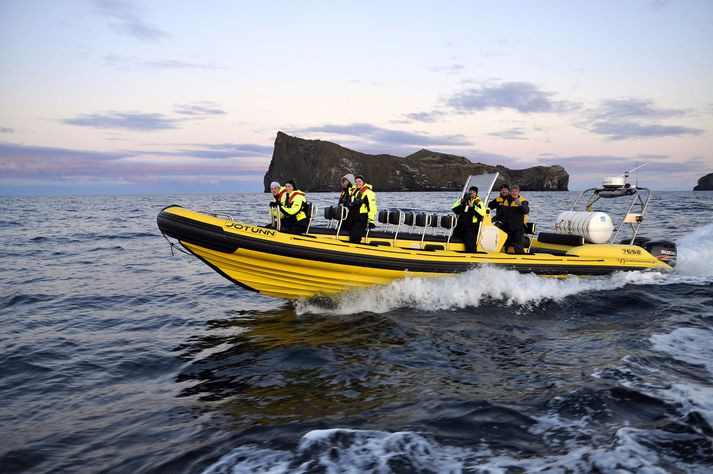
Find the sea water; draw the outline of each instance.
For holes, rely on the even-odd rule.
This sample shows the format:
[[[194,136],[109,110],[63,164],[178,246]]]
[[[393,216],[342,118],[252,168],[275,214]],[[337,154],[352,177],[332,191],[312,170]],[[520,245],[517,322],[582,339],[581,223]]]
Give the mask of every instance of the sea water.
[[[547,279],[489,267],[439,279],[409,279],[324,300],[289,302],[257,295],[234,285],[194,258],[171,252],[154,221],[161,208],[174,203],[196,210],[225,212],[250,223],[266,224],[268,194],[0,198],[0,456],[1,472],[355,472],[711,472],[713,450],[713,192],[656,193],[639,234],[678,243],[678,265],[673,273],[635,272],[588,278]],[[379,206],[447,212],[457,196],[452,193],[378,193]],[[531,201],[532,219],[542,231],[552,230],[555,215],[567,209],[578,193],[522,193]],[[310,195],[320,207],[335,203],[336,193]]]

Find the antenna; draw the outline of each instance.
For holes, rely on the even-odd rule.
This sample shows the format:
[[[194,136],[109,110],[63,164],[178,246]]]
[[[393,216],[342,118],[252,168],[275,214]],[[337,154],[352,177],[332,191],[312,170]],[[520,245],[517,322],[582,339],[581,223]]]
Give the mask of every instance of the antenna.
[[[649,164],[650,163],[645,163],[641,165],[634,168],[634,169],[627,171],[622,175],[619,176],[621,176],[628,177],[630,173],[638,170]]]
[[[625,172],[623,175],[618,175],[621,177],[625,177],[625,182],[632,172],[637,171],[636,180],[636,187],[638,187],[638,170],[649,164],[650,163],[644,163],[643,165],[637,166],[633,169]]]

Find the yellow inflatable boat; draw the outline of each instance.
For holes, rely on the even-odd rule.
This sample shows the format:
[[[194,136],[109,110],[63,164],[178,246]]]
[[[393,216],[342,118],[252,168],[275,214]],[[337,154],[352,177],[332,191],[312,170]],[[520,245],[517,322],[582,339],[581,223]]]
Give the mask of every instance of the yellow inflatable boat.
[[[652,269],[668,270],[675,264],[676,250],[674,243],[666,241],[653,242],[636,237],[650,198],[648,190],[617,182],[605,186],[584,191],[570,210],[560,215],[555,225],[556,233],[535,233],[535,226],[529,225],[528,254],[513,254],[502,252],[507,235],[495,225],[489,213],[484,216],[478,236],[476,253],[465,253],[462,241],[452,236],[457,220],[453,214],[438,215],[391,210],[378,213],[383,230],[369,232],[360,244],[350,243],[340,227],[342,209],[328,208],[324,212],[329,224],[322,227],[310,226],[305,234],[295,235],[268,228],[235,221],[232,217],[192,211],[179,206],[168,206],[158,214],[157,225],[165,237],[177,240],[181,246],[226,278],[248,289],[270,296],[290,299],[342,292],[354,288],[383,284],[405,277],[429,277],[453,275],[483,265],[488,265],[546,276],[599,275],[615,272]],[[634,202],[616,230],[607,214],[591,209],[600,198],[634,196]],[[497,177],[493,175],[470,176],[465,188],[475,184],[488,195]],[[626,223],[633,231],[628,243],[613,243]],[[587,193],[591,195],[583,211],[577,211],[577,205]],[[316,213],[312,206],[312,220]]]

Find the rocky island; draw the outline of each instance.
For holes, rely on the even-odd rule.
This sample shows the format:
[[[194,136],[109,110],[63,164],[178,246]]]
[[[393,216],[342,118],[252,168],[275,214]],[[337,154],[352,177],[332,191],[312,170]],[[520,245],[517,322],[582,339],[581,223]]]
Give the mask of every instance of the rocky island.
[[[694,187],[693,191],[709,191],[713,190],[713,173],[709,173],[698,180],[698,184]]]
[[[520,170],[512,170],[505,167],[472,162],[465,157],[429,151],[424,149],[405,157],[384,154],[376,155],[364,154],[327,141],[301,139],[278,131],[270,165],[264,177],[265,192],[269,192],[269,182],[294,178],[302,190],[310,192],[322,192],[337,191],[341,177],[346,173],[363,174],[376,191],[460,191],[468,175],[499,172],[498,184],[502,182],[519,184],[524,191],[567,191],[569,175],[561,165],[538,166]]]

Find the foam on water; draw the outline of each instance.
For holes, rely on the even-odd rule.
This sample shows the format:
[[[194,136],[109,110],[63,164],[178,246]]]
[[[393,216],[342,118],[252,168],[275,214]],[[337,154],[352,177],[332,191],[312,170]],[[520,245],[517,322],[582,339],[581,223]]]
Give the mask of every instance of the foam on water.
[[[657,272],[623,272],[604,277],[581,278],[573,277],[562,279],[539,277],[533,274],[522,274],[516,271],[485,267],[481,267],[454,276],[430,278],[407,278],[395,281],[387,285],[349,292],[332,297],[333,306],[325,307],[321,301],[305,300],[296,303],[297,313],[344,314],[365,311],[380,313],[388,312],[401,307],[410,307],[425,311],[444,311],[478,306],[485,302],[496,300],[507,305],[537,305],[547,300],[558,301],[575,294],[590,291],[605,291],[620,288],[628,284],[648,284],[660,282],[664,275]]]
[[[246,445],[236,448],[206,470],[204,474],[233,473],[305,473],[309,472],[348,473],[432,472],[445,473],[473,472],[480,473],[533,472],[637,472],[655,474],[669,472],[660,466],[664,460],[652,449],[647,446],[647,442],[655,439],[666,440],[669,433],[625,427],[617,430],[613,439],[602,442],[600,446],[593,446],[586,441],[565,448],[561,453],[537,456],[530,453],[522,457],[494,453],[488,446],[482,445],[472,448],[446,446],[421,434],[413,432],[388,433],[383,431],[334,429],[317,430],[306,433],[295,451],[266,449],[253,445]],[[689,472],[706,472],[701,467],[679,462],[676,466]]]
[[[239,473],[247,472],[256,473],[302,473],[315,472],[360,474],[364,472],[383,473],[391,473],[396,468],[404,472],[424,472],[457,473],[462,471],[462,460],[467,451],[457,448],[440,445],[415,432],[400,432],[392,433],[370,430],[326,429],[310,431],[303,436],[295,452],[259,448],[253,445],[245,445],[235,449],[206,470],[204,474],[215,474],[228,472]]]
[[[709,426],[713,429],[713,385],[713,346],[710,342],[713,338],[713,331],[695,328],[678,328],[668,334],[657,334],[649,337],[654,350],[664,353],[675,359],[691,365],[705,367],[708,373],[706,377],[704,372],[700,375],[707,380],[708,384],[681,383],[674,379],[668,387],[652,390],[656,396],[667,400],[681,407],[682,414],[687,415],[692,412],[697,412],[705,419]]]
[[[683,275],[690,275],[700,277],[713,277],[713,241],[710,239],[713,234],[713,223],[697,229],[677,240],[677,258],[676,273]]]
[[[697,328],[688,327],[686,328],[679,328],[668,334],[657,334],[650,337],[651,342],[654,350],[666,353],[675,359],[694,365],[704,366],[713,377],[713,345],[710,343],[713,338],[713,333],[708,330]]]
[[[585,292],[614,290],[630,284],[634,285],[703,284],[709,284],[713,278],[713,242],[707,237],[713,234],[713,224],[698,229],[678,241],[678,263],[673,273],[649,272],[617,272],[610,276],[582,278],[573,277],[562,279],[548,278],[490,267],[481,267],[458,275],[432,278],[407,278],[395,281],[387,285],[357,290],[333,296],[325,306],[324,300],[302,300],[295,303],[298,314],[310,313],[323,314],[349,314],[362,311],[384,313],[403,307],[410,307],[426,311],[440,311],[476,307],[485,302],[494,300],[509,305],[536,305],[548,300],[559,301],[569,296]]]

